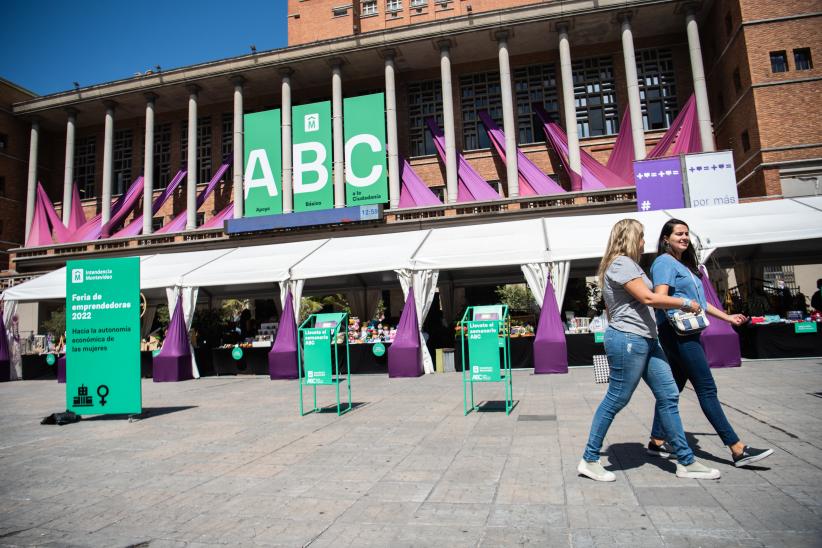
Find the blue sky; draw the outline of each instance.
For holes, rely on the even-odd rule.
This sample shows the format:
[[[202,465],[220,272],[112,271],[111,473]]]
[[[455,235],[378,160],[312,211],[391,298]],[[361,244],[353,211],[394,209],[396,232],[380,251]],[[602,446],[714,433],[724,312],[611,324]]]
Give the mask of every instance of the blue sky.
[[[259,51],[284,47],[287,43],[287,0],[220,1],[214,0],[167,0],[160,2],[81,0],[2,0],[2,15],[0,19],[0,76],[41,95],[72,89],[75,81],[85,86],[133,76],[136,71],[144,72],[159,65],[165,70],[249,53],[253,43]]]

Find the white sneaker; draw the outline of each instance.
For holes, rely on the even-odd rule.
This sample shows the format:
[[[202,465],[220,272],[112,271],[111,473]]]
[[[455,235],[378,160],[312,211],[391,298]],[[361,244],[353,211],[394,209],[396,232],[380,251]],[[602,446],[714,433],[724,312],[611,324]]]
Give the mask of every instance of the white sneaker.
[[[616,478],[615,474],[604,469],[598,460],[594,462],[588,462],[582,459],[579,464],[577,469],[579,474],[580,474],[596,481],[607,482],[613,482]]]
[[[716,469],[710,468],[695,460],[694,462],[686,466],[677,463],[676,468],[676,476],[682,478],[713,480],[719,479],[721,476],[720,470]]]

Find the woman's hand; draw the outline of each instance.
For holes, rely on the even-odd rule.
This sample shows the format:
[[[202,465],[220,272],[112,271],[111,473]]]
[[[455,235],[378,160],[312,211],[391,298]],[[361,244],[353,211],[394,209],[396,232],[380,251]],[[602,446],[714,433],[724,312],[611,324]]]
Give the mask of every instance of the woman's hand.
[[[702,311],[702,309],[698,302],[695,300],[691,301],[691,302],[689,306],[689,310],[691,313],[698,314]]]
[[[728,321],[731,325],[735,326],[739,326],[747,322],[748,318],[742,314],[734,314],[728,316]]]

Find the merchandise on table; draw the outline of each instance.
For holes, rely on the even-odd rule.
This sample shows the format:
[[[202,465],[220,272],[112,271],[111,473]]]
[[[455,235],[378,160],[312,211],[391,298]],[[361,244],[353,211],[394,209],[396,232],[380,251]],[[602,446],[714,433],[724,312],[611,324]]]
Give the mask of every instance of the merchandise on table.
[[[367,324],[362,324],[359,318],[355,316],[349,316],[348,334],[349,344],[371,344],[380,342],[385,343],[389,343],[393,341],[396,336],[396,328],[389,326],[386,322],[373,319]]]

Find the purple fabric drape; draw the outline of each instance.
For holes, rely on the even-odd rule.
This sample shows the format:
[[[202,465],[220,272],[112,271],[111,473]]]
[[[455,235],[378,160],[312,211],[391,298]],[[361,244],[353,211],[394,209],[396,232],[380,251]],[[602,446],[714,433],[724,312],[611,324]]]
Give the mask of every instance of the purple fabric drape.
[[[183,311],[182,295],[179,295],[160,352],[153,359],[153,382],[176,382],[193,378],[192,369],[191,349]]]
[[[701,137],[699,131],[698,116],[694,102],[689,114],[684,119],[673,146],[670,150],[669,156],[674,156],[702,151]]]
[[[458,154],[458,202],[496,200],[501,197],[498,192],[491,187],[470,165],[461,154]],[[433,138],[434,142],[440,161],[446,163],[445,139],[442,131],[433,118],[426,118],[425,122],[428,126]]]
[[[399,159],[400,167],[401,189],[399,203],[399,208],[408,208],[439,205],[444,205],[441,201],[420,178],[410,165],[406,159],[400,156]]]
[[[57,380],[58,384],[66,384],[66,355],[64,354],[58,358],[56,363],[57,371]]]
[[[164,204],[172,195],[187,174],[187,170],[179,170],[160,195],[155,199],[152,205],[152,215],[156,215]],[[142,232],[143,226],[143,218],[139,214],[136,218],[124,228],[112,236],[116,238],[125,237],[130,237],[138,235]]]
[[[0,382],[7,382],[11,380],[10,347],[7,335],[7,333],[2,314],[0,308]]]
[[[218,168],[205,188],[201,191],[196,200],[196,209],[199,209],[214,190],[229,167],[231,163],[224,163]],[[162,234],[178,232],[184,229],[187,221],[187,211],[183,210],[173,220],[156,231],[155,234]]]
[[[632,126],[630,114],[630,107],[626,107],[620,122],[620,129],[610,156],[605,167],[610,171],[625,181],[634,182],[633,168],[634,154],[634,147],[632,135]]]
[[[289,289],[286,295],[285,302],[281,316],[276,337],[268,356],[269,375],[271,380],[284,379],[299,379],[297,353],[297,326],[292,293]]]
[[[567,347],[563,323],[561,319],[550,275],[548,274],[545,293],[533,346],[534,368],[534,374],[568,373],[568,362]]]
[[[50,226],[53,240],[59,243],[66,242],[70,235],[68,230],[63,224],[61,217],[56,212],[55,207],[42,186],[38,181],[36,199],[41,202]]]
[[[198,230],[205,229],[222,228],[223,224],[226,219],[232,218],[234,210],[234,203],[231,202],[222,210],[198,228]]]
[[[144,176],[139,176],[131,186],[122,201],[121,205],[116,212],[112,212],[109,222],[101,227],[100,234],[100,238],[109,238],[113,232],[117,229],[127,216],[136,208],[139,201],[142,196],[144,189]]]
[[[396,335],[387,351],[387,360],[389,377],[420,377],[423,373],[423,368],[420,351],[421,345],[414,293],[414,289],[410,286],[408,294],[397,328]]]
[[[656,158],[668,156],[668,150],[671,146],[676,141],[681,129],[687,118],[696,116],[696,111],[695,96],[692,94],[684,104],[682,109],[658,143],[652,149],[647,155],[647,158]]]
[[[26,240],[26,247],[33,247],[51,245],[53,241],[46,210],[38,191],[35,199],[33,220],[30,228],[28,237]]]
[[[530,161],[524,153],[517,146],[517,165],[519,177],[519,196],[548,195],[566,192],[562,187]],[[478,114],[489,136],[491,142],[504,164],[506,164],[505,141],[504,131],[500,129],[486,111],[480,111]]]
[[[79,188],[75,182],[72,191],[72,202],[68,225],[67,228],[70,233],[74,232],[86,222],[85,214],[80,195]]]
[[[69,242],[76,242],[89,241],[99,239],[102,228],[102,215],[98,213],[90,219],[76,231],[70,235]],[[112,204],[110,213],[112,217],[116,215],[123,206],[128,196],[130,196],[140,188],[142,187],[142,177],[138,177],[130,186],[124,194],[120,195],[116,201]]]
[[[741,366],[741,353],[739,336],[730,324],[715,318],[710,318],[710,325],[701,333],[700,340],[711,368],[737,367]],[[700,275],[703,285],[707,302],[722,311],[723,307],[704,267],[700,265]]]

